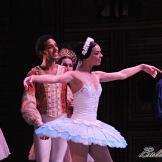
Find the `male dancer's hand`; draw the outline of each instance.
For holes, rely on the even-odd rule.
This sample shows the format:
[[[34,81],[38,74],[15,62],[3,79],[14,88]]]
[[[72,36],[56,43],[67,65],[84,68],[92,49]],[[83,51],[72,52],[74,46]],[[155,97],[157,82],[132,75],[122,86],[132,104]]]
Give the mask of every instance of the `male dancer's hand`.
[[[44,140],[48,140],[50,138],[47,136],[41,136],[40,139]]]
[[[48,140],[49,138],[50,137],[44,135],[39,137],[41,140]],[[40,126],[35,127],[35,129],[36,129],[43,125],[43,124],[38,125]]]

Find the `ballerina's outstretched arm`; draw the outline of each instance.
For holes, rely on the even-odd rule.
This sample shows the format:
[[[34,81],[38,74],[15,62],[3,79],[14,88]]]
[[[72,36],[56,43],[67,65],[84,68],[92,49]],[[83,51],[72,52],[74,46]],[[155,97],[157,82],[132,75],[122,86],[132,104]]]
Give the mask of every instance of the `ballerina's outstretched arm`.
[[[147,73],[153,77],[154,78],[155,78],[158,72],[162,73],[162,71],[154,66],[145,64],[141,64],[136,66],[128,68],[127,68],[117,72],[108,73],[100,71],[97,71],[96,74],[98,75],[101,82],[106,82],[116,80],[123,80],[128,78],[136,74],[141,71],[143,71]]]
[[[73,71],[69,71],[62,75],[52,75],[48,74],[44,75],[32,75],[25,78],[23,82],[25,89],[28,89],[34,82],[45,83],[69,83],[73,78]]]

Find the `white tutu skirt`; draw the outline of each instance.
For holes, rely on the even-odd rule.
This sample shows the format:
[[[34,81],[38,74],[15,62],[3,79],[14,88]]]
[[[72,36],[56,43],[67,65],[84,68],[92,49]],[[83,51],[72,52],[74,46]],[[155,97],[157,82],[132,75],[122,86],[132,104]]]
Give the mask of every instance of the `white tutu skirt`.
[[[0,160],[7,158],[10,154],[10,153],[7,143],[3,134],[2,130],[0,128]]]
[[[109,125],[98,120],[86,121],[88,120],[78,119],[68,118],[64,117],[60,117],[53,121],[48,122],[34,131],[39,136],[45,135],[53,138],[57,137],[61,137],[67,140],[70,140],[76,143],[81,143],[85,145],[97,144],[97,145],[113,147],[120,148],[124,148],[128,145],[127,144],[125,140],[117,130],[113,127]]]

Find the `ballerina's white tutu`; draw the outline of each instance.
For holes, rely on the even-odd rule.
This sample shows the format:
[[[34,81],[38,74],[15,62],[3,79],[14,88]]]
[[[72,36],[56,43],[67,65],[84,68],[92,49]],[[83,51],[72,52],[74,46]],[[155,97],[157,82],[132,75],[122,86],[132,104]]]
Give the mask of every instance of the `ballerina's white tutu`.
[[[108,145],[109,147],[124,148],[128,145],[127,144],[125,140],[117,130],[113,127],[96,119],[97,113],[98,104],[102,89],[100,83],[97,90],[90,84],[85,84],[79,91],[74,94],[74,109],[73,114],[71,118],[64,117],[64,116],[60,117],[53,121],[51,121],[47,123],[35,130],[35,133],[39,136],[45,135],[53,138],[56,137],[61,137],[67,140],[70,140],[77,143],[81,143],[85,145],[97,144],[103,146],[104,146]]]
[[[10,152],[6,141],[2,131],[0,127],[0,160],[2,160],[6,158],[10,155]]]

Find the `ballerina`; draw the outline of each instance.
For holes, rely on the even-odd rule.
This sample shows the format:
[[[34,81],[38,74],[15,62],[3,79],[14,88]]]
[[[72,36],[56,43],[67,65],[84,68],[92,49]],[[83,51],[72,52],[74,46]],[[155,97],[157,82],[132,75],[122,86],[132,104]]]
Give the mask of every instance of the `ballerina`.
[[[45,75],[37,76],[33,75],[28,77],[24,79],[24,85],[27,90],[34,82],[53,83],[68,83],[72,91],[74,98],[74,109],[71,118],[63,117],[58,118],[39,127],[35,132],[39,136],[48,136],[53,138],[57,137],[61,137],[67,140],[69,145],[73,162],[85,162],[88,154],[89,153],[93,158],[97,162],[112,162],[110,154],[107,147],[125,148],[127,145],[127,143],[123,136],[113,127],[107,124],[97,120],[97,111],[99,99],[102,91],[101,82],[107,82],[117,80],[123,80],[136,74],[141,71],[143,71],[149,74],[155,78],[158,72],[162,72],[159,69],[153,66],[145,64],[140,64],[140,65],[124,69],[118,72],[109,73],[101,71],[92,71],[92,66],[99,66],[103,57],[100,46],[92,38],[88,37],[84,43],[80,44],[77,51],[79,62],[77,67],[75,71],[69,71],[62,75],[55,76],[49,75]]]

